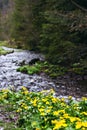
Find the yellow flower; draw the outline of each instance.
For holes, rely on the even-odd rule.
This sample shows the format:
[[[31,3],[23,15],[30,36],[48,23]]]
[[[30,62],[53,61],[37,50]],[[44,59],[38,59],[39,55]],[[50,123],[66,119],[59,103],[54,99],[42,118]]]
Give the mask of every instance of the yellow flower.
[[[24,106],[24,109],[28,110],[28,106]]]
[[[54,116],[58,116],[59,112],[60,111],[54,111],[53,114]]]
[[[52,109],[53,107],[54,106],[49,106],[48,109]]]
[[[36,130],[41,130],[38,128],[36,128]]]
[[[61,106],[64,107],[67,105],[63,102],[62,104],[61,102]]]
[[[56,97],[55,99],[53,96],[52,101],[54,103],[56,103],[58,101]]]
[[[82,128],[82,130],[86,130],[86,128]]]
[[[81,122],[81,119],[77,117],[76,116],[76,120],[80,122]]]
[[[46,104],[47,105],[49,105],[51,103],[47,101]]]
[[[8,93],[9,91],[9,89],[2,89],[3,94],[4,93]]]
[[[23,102],[21,102],[21,107],[24,107],[26,104]]]
[[[33,120],[32,125],[34,128],[37,124],[37,122],[35,121],[34,122]]]
[[[20,108],[15,112],[19,112],[18,113],[22,111],[22,109]]]
[[[81,114],[85,115],[86,116],[87,116],[87,112],[82,112]]]
[[[33,106],[37,106],[37,99],[35,98],[33,102],[33,100],[31,101],[33,105]]]
[[[82,126],[85,127],[87,127],[87,122],[82,122]]]
[[[51,111],[51,109],[49,109],[45,111],[47,112],[45,113],[50,113]]]
[[[52,89],[50,89],[50,93],[53,94],[56,92]]]
[[[76,121],[76,118],[75,117],[71,117],[69,118],[72,123]]]
[[[39,112],[44,112],[44,108],[39,108],[39,110],[38,108]]]
[[[86,101],[87,99],[86,97],[82,97],[82,101]]]
[[[7,98],[7,94],[6,92],[3,96],[2,94],[2,98]]]
[[[64,114],[65,112],[65,110],[59,110],[59,112]]]
[[[48,100],[46,99],[42,99],[43,102],[46,102]]]
[[[27,88],[23,86],[22,85],[22,90],[25,91],[27,91]]]
[[[72,98],[72,96],[69,96],[68,99],[71,100]]]
[[[63,98],[61,98],[61,102],[64,102],[66,100]]]
[[[70,118],[68,114],[66,113],[62,116],[67,119],[68,118]]]
[[[82,122],[76,122],[76,129],[80,129],[82,126]]]
[[[28,98],[27,96],[27,100],[30,100],[29,96]]]
[[[40,113],[41,116],[44,116],[47,115],[43,112]]]
[[[28,90],[27,90],[22,93],[26,95],[29,94]]]
[[[59,121],[57,120],[52,120],[52,124],[54,124],[55,125],[53,129],[54,130],[56,130],[62,127],[67,127],[67,124],[66,124],[64,119]]]

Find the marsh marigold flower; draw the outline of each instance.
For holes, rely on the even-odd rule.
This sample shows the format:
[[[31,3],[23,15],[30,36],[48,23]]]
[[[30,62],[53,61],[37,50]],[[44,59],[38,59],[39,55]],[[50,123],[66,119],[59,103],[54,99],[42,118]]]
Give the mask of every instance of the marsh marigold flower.
[[[76,129],[80,129],[82,126],[82,122],[76,122]]]
[[[38,128],[36,128],[36,130],[41,130]]]
[[[52,124],[54,124],[55,125],[53,129],[54,130],[56,130],[62,127],[67,127],[67,124],[66,124],[64,119],[59,121],[57,120],[52,120]]]

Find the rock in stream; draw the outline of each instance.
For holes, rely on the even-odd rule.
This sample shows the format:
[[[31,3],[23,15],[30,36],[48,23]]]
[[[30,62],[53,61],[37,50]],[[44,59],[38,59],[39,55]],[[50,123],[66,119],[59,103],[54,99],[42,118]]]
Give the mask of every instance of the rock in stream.
[[[40,54],[36,54],[33,52],[32,52],[25,50],[21,50],[13,49],[5,47],[3,47],[3,49],[8,50],[14,50],[14,53],[11,53],[4,56],[5,55],[0,56],[0,86],[1,90],[3,88],[7,88],[13,86],[14,86],[16,90],[20,89],[21,86],[25,86],[26,87],[31,91],[40,91],[44,89],[50,89],[54,87],[52,86],[56,86],[55,85],[50,78],[48,78],[43,75],[41,76],[42,75],[33,74],[35,75],[30,75],[24,74],[20,72],[17,72],[16,69],[21,65],[19,64],[23,62],[24,60],[25,62],[25,64],[29,64],[29,62],[33,59],[38,59],[43,60],[44,57]]]
[[[74,97],[78,97],[87,96],[87,84],[83,89],[83,86],[79,85],[75,82],[76,81],[69,78],[71,77],[67,76],[61,78],[60,76],[57,80],[53,80],[46,75],[42,73],[43,74],[37,75],[38,74],[30,75],[24,74],[15,70],[19,67],[20,67],[21,63],[29,64],[33,59],[38,59],[43,60],[44,58],[44,56],[40,54],[35,54],[37,53],[26,50],[10,49],[12,48],[3,47],[3,49],[8,50],[13,50],[13,53],[12,53],[5,55],[0,56],[0,89],[5,88],[12,87],[12,86],[16,89],[14,90],[18,90],[23,86],[27,87],[29,91],[37,91],[35,92],[41,91],[45,89],[45,90],[52,89],[52,88],[56,91],[56,95],[62,97],[70,95]]]

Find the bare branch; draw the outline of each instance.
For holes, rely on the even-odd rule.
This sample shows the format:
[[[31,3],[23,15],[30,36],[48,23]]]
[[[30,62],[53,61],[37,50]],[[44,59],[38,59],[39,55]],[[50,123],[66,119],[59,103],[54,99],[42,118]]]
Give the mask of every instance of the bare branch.
[[[87,9],[86,9],[75,2],[76,1],[71,0],[72,3],[81,10],[87,12]]]

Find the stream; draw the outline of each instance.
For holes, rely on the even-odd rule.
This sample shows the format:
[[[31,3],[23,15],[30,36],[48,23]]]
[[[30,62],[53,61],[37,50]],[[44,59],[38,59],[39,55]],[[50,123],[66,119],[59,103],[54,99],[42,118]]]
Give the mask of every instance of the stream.
[[[40,54],[37,54],[34,52],[29,51],[25,50],[20,50],[11,48],[3,47],[3,49],[8,50],[13,50],[13,53],[12,53],[5,55],[1,55],[0,58],[0,89],[4,88],[13,87],[16,89],[14,90],[18,90],[23,86],[27,87],[29,91],[36,91],[36,92],[44,90],[54,89],[56,91],[56,95],[60,97],[67,97],[69,95],[73,96],[75,98],[79,98],[83,96],[87,96],[87,83],[85,83],[85,85],[80,84],[71,79],[70,78],[69,76],[61,77],[60,77],[56,80],[54,80],[50,78],[46,75],[43,73],[42,73],[39,75],[36,74],[32,75],[22,74],[24,73],[18,72],[16,70],[19,66],[20,68],[20,63],[24,60],[26,64],[29,64],[30,61],[35,58],[38,58],[42,60],[44,59],[44,56]]]

